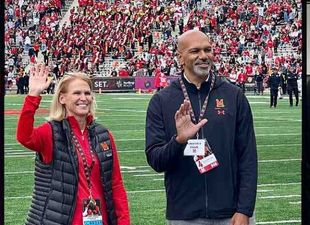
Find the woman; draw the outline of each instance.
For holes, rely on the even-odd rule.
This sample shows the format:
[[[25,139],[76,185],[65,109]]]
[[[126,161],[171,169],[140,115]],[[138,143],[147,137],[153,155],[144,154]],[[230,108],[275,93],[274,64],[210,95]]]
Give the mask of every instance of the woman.
[[[31,71],[29,83],[29,93],[25,100],[19,120],[17,131],[17,140],[26,147],[37,152],[35,171],[35,184],[32,202],[26,224],[58,224],[71,225],[93,224],[116,225],[129,225],[130,221],[127,197],[123,184],[115,144],[111,133],[105,128],[94,121],[94,99],[91,81],[85,74],[76,73],[62,78],[58,85],[52,101],[50,112],[50,121],[33,128],[35,112],[39,106],[41,99],[40,94],[49,86],[51,81],[48,77],[48,68],[43,64],[34,66]],[[101,208],[97,214],[83,215],[86,206]],[[92,223],[86,221],[97,221]]]

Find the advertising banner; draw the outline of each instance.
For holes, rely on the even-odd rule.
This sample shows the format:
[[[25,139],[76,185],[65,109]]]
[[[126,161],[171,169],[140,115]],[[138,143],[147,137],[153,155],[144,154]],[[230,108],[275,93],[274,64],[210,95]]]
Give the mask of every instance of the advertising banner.
[[[135,78],[129,77],[130,78],[111,77],[95,77],[93,78],[92,78],[94,90],[95,92],[108,91],[134,91],[135,87]]]
[[[155,87],[155,77],[135,77],[135,88],[136,90],[140,90],[145,91],[157,89]],[[169,85],[172,81],[173,81],[177,79],[177,77],[167,77]]]

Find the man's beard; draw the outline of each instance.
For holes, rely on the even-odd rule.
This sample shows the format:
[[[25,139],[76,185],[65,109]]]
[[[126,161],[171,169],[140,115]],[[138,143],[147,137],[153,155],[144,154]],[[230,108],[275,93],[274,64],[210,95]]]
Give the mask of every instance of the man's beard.
[[[213,62],[209,60],[208,60],[204,62],[197,61],[199,62],[195,62],[194,67],[193,65],[193,70],[195,74],[201,77],[204,77],[209,76],[211,69],[213,65]],[[208,67],[206,68],[202,68],[198,65],[201,64],[204,63],[208,64]]]

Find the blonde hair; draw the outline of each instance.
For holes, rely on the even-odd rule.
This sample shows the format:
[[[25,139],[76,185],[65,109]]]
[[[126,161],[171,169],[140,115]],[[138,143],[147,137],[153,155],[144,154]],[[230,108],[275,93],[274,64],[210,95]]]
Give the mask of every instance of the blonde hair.
[[[53,120],[60,121],[66,118],[66,110],[64,105],[59,102],[59,98],[62,93],[67,93],[69,84],[74,80],[79,79],[84,81],[89,85],[93,99],[93,100],[90,106],[90,113],[94,118],[95,116],[95,108],[96,104],[94,95],[92,82],[90,78],[87,74],[79,72],[72,72],[74,73],[69,73],[67,74],[58,82],[56,90],[54,95],[52,101],[50,108],[49,120]]]

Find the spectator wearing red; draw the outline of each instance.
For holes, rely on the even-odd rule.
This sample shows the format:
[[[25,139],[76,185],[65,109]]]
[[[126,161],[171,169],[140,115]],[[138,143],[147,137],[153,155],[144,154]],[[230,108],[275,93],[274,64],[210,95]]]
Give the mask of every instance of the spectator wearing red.
[[[127,69],[124,67],[120,69],[118,74],[120,78],[121,77],[129,77],[129,73]]]
[[[238,85],[243,91],[244,94],[245,92],[245,84],[247,80],[247,76],[245,71],[243,70],[245,69],[242,69],[238,76]]]

